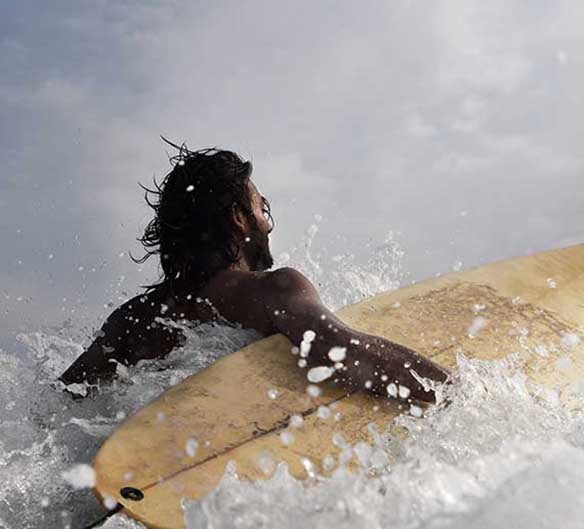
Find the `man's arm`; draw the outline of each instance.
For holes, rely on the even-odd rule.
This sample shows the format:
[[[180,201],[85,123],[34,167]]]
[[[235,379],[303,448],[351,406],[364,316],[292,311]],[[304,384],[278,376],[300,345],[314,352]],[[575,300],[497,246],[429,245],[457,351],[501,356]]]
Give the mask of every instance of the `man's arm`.
[[[116,372],[116,365],[122,346],[123,333],[126,327],[124,317],[121,309],[117,309],[107,319],[93,342],[58,379],[66,385],[77,383],[93,383],[113,377]]]
[[[335,370],[331,377],[354,388],[364,388],[378,394],[395,396],[396,391],[403,399],[410,396],[423,401],[434,401],[434,394],[425,390],[410,371],[414,370],[419,376],[443,383],[447,379],[448,373],[432,361],[405,347],[380,337],[358,332],[349,327],[323,305],[315,288],[305,276],[292,268],[283,268],[268,274],[266,279],[269,283],[267,290],[265,306],[268,317],[279,332],[287,336],[293,344],[299,346],[312,336],[305,331],[313,331],[315,335],[309,347],[310,351],[307,358],[309,366],[334,366],[329,354],[333,347],[345,349],[342,369]],[[339,355],[343,357],[343,350],[335,349]]]

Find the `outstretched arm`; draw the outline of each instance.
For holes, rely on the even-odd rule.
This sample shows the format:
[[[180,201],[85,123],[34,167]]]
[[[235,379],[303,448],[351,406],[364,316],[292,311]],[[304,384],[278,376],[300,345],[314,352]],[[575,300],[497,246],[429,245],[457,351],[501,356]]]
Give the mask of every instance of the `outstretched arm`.
[[[265,307],[269,318],[277,330],[287,336],[293,344],[310,350],[306,359],[311,366],[333,366],[335,358],[344,356],[342,368],[335,370],[331,377],[353,388],[363,388],[378,394],[405,397],[410,396],[423,401],[434,401],[434,393],[426,391],[413,374],[412,370],[420,376],[439,382],[444,382],[449,374],[437,364],[408,348],[380,337],[359,332],[349,327],[323,305],[315,288],[305,276],[291,268],[283,268],[269,274],[266,280],[270,283],[267,290]],[[303,341],[311,344],[302,346]]]

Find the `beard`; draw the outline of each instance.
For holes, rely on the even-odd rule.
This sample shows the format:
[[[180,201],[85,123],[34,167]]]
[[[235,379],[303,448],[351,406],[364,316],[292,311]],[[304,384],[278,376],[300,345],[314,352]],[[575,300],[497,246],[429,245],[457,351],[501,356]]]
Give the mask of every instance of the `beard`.
[[[273,266],[274,262],[269,245],[269,239],[268,235],[261,232],[255,221],[253,231],[250,235],[250,240],[243,245],[243,251],[252,271],[264,271],[269,269]]]

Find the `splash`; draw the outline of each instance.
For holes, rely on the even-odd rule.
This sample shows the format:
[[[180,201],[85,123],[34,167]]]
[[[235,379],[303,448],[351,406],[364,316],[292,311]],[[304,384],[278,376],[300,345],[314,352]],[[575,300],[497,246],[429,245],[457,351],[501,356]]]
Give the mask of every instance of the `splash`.
[[[193,323],[181,327],[187,338],[185,345],[175,350],[163,360],[144,362],[128,371],[125,377],[101,386],[92,398],[72,401],[71,396],[55,390],[53,386],[57,376],[84,350],[80,344],[40,332],[18,335],[25,349],[18,356],[0,350],[0,364],[3,368],[0,392],[0,529],[59,527],[75,529],[84,527],[102,516],[105,511],[95,498],[90,488],[76,489],[83,484],[87,473],[79,473],[80,465],[91,463],[100,446],[120,422],[159,395],[166,389],[222,357],[260,338],[256,332],[233,326],[208,323],[200,325]],[[118,515],[104,527],[140,527]]]
[[[383,292],[398,289],[406,275],[403,268],[403,259],[405,254],[394,232],[390,230],[380,244],[373,245],[369,244],[359,249],[359,254],[367,257],[365,261],[359,260],[353,252],[333,253],[327,250],[326,240],[318,240],[319,250],[315,250],[315,243],[325,219],[316,214],[315,222],[308,227],[300,244],[276,258],[277,266],[293,266],[305,273],[318,288],[322,301],[333,311]],[[348,241],[344,241],[342,236],[338,236],[341,242],[348,246]]]

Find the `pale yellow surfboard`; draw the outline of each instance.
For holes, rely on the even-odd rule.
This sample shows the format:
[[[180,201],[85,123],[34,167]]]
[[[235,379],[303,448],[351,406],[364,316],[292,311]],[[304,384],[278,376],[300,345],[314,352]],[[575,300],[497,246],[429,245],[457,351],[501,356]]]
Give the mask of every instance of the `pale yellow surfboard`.
[[[323,460],[328,455],[339,455],[331,440],[334,433],[340,433],[349,444],[370,439],[368,424],[375,423],[382,429],[402,411],[394,400],[377,399],[360,392],[347,396],[343,390],[324,385],[320,398],[307,396],[306,371],[296,367],[297,357],[290,353],[291,343],[280,334],[259,341],[227,357],[172,388],[128,420],[106,441],[95,459],[96,489],[99,496],[113,498],[124,506],[124,512],[153,528],[184,528],[182,497],[202,498],[218,484],[229,460],[235,461],[241,479],[265,479],[260,461],[267,456],[288,463],[291,473],[299,478],[306,478],[305,458],[318,470],[324,473]],[[360,331],[383,336],[416,350],[450,369],[455,367],[457,353],[462,349],[467,356],[482,359],[502,358],[515,351],[526,358],[530,378],[568,393],[569,386],[584,380],[584,344],[566,344],[565,334],[584,334],[584,244],[488,265],[462,273],[452,274],[378,296],[338,311],[339,317]],[[297,414],[304,416],[304,427],[292,430],[296,441],[285,447],[279,434],[288,427],[290,416]],[[489,323],[476,337],[470,337],[468,331],[478,311]],[[571,358],[573,370],[556,370],[555,363],[559,356]],[[331,405],[334,416],[324,421],[316,414],[319,405]],[[193,458],[186,453],[187,440],[195,438],[199,446]],[[279,397],[271,400],[267,393],[276,388]],[[547,356],[536,345],[545,344],[550,352]]]

